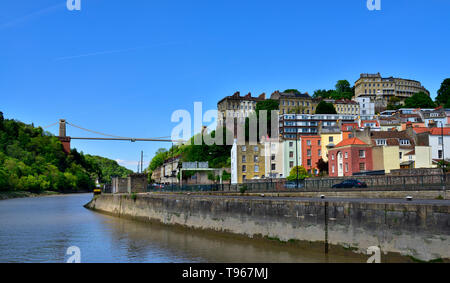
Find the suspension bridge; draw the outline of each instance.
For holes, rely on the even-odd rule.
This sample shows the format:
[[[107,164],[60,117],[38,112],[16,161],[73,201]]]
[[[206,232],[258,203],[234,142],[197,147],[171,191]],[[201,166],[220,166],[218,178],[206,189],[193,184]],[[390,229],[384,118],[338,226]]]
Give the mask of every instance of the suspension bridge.
[[[117,141],[144,142],[159,142],[178,143],[182,143],[186,140],[172,140],[170,136],[150,138],[145,138],[125,137],[112,135],[88,129],[74,124],[69,122],[64,119],[60,119],[59,121],[45,127],[42,129],[47,129],[51,127],[55,126],[59,124],[59,135],[57,136],[61,142],[66,153],[70,153],[70,144],[71,140],[93,140],[102,141],[106,140]],[[66,130],[68,125],[80,129],[87,132],[95,134],[101,137],[75,137],[67,136]]]

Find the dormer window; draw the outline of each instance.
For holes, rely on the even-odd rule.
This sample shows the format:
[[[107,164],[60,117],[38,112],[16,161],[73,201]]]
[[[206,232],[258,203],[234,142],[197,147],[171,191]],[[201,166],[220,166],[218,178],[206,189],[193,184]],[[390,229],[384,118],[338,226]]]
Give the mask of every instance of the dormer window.
[[[381,146],[385,146],[387,143],[386,139],[377,139],[376,141],[376,145]]]
[[[400,145],[410,145],[410,140],[406,139],[400,139]]]

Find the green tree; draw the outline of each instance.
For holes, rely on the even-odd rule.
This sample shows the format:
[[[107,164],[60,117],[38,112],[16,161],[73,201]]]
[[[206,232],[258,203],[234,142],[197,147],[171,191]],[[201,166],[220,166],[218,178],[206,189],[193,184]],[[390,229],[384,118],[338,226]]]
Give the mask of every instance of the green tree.
[[[100,159],[100,157],[91,158],[73,149],[68,155],[64,153],[61,143],[58,138],[39,128],[14,120],[5,119],[0,114],[0,190],[23,190],[35,192],[40,192],[46,190],[62,191],[67,190],[87,190],[93,188],[95,178],[108,175],[108,170],[96,161],[100,160],[106,164],[118,165],[114,161],[106,159]]]
[[[333,105],[333,104],[325,102],[326,101],[321,101],[318,105],[316,109],[316,114],[335,114],[337,113]]]
[[[350,84],[347,80],[338,80],[338,81],[335,86],[336,91],[340,93],[352,92],[352,88]]]
[[[269,137],[273,136],[272,135],[271,128],[272,118],[271,111],[275,111],[279,110],[279,101],[269,99],[267,100],[257,102],[255,110],[257,119],[259,124],[260,111],[264,110],[267,111],[267,120],[266,124]],[[259,127],[258,129],[258,134],[259,132]],[[258,136],[259,138],[259,133]]]
[[[304,179],[309,177],[309,176],[306,170],[303,166],[294,166],[291,170],[289,175],[287,178],[288,181],[296,181],[297,179],[297,173],[298,175],[298,179],[300,180],[304,180]],[[297,172],[298,170],[298,174]]]
[[[323,172],[328,174],[329,170],[329,163],[324,161],[322,158],[320,158],[316,165],[317,165],[317,169],[322,173]]]
[[[446,78],[441,84],[440,88],[437,92],[436,102],[440,105],[444,105],[447,109],[447,107],[450,107],[450,78]]]
[[[285,93],[291,93],[296,94],[298,95],[302,93],[298,90],[296,89],[288,89],[283,92]]]
[[[435,105],[431,98],[425,93],[423,92],[419,92],[410,97],[405,100],[405,105],[403,105],[407,108],[431,108],[435,107]]]

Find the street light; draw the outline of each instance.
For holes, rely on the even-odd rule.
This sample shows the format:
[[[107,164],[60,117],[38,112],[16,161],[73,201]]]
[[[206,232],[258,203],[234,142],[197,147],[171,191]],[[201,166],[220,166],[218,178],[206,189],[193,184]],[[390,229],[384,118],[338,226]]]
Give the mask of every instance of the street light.
[[[441,131],[442,149],[442,163],[443,181],[443,186],[444,194],[445,196],[446,186],[446,172],[445,155],[444,137],[444,128],[443,123],[444,122],[440,121],[441,125]]]
[[[297,115],[295,115],[296,121],[296,137],[295,141],[296,147],[296,174],[297,172],[296,181],[296,187],[298,190],[299,184],[299,176],[298,159],[298,130],[297,119]]]

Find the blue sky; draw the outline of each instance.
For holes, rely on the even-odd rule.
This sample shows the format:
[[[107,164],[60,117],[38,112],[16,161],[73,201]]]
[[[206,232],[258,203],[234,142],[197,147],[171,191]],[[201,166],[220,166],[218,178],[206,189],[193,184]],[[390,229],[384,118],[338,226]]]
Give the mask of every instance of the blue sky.
[[[448,15],[450,0],[381,0],[382,11],[368,11],[365,0],[317,0],[313,1],[287,0],[187,0],[157,1],[81,0],[82,11],[67,11],[66,0],[2,0],[0,11],[0,109],[6,117],[45,126],[64,118],[73,123],[91,129],[120,136],[147,137],[169,136],[175,124],[170,122],[172,112],[178,109],[185,109],[192,112],[194,101],[202,101],[204,110],[215,109],[218,100],[237,91],[254,95],[292,88],[313,93],[315,89],[332,88],[337,80],[346,79],[353,83],[363,72],[380,72],[385,76],[395,76],[419,80],[431,92],[433,99],[443,79],[450,76],[450,20]],[[148,143],[73,141],[72,146],[86,153],[95,154],[116,159],[134,171],[142,149],[147,163],[162,143]],[[94,136],[69,127],[68,136]],[[57,133],[57,127],[52,127],[50,132]]]

